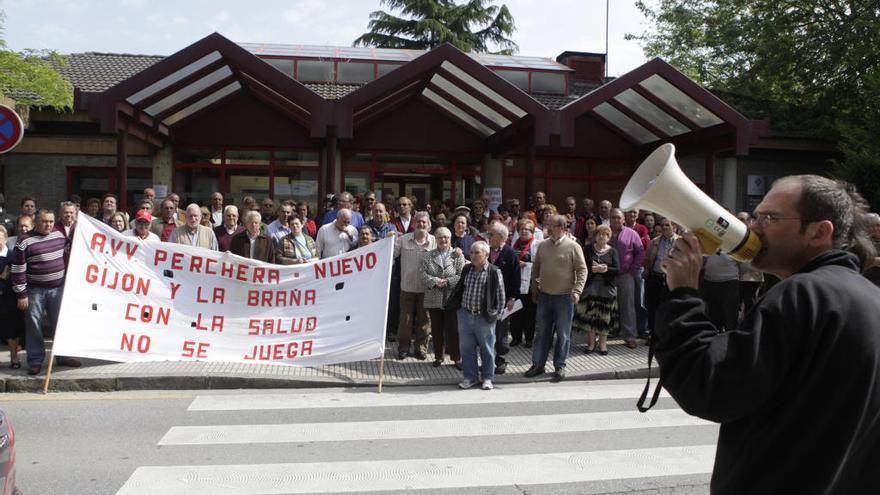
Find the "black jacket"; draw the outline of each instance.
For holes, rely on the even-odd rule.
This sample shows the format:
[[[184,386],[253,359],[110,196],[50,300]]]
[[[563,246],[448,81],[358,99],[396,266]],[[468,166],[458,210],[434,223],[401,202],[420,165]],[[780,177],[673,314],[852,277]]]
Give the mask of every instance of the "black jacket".
[[[876,471],[880,468],[880,290],[859,274],[858,260],[852,254],[835,250],[818,255],[797,273],[774,286],[746,316],[739,330],[717,333],[696,290],[678,288],[670,293],[667,301],[658,308],[655,349],[665,387],[687,413],[721,423],[711,489],[716,494],[857,494],[878,492]]]
[[[488,262],[485,267],[487,271],[487,282],[483,288],[483,294],[481,311],[481,315],[489,322],[495,322],[503,308],[507,300],[497,301],[495,296],[499,279],[495,273],[499,268]],[[458,283],[447,301],[446,309],[460,309],[461,307],[466,277],[473,267],[473,264],[466,264],[463,269]]]
[[[517,298],[520,294],[521,274],[521,270],[518,257],[514,250],[508,245],[503,245],[498,257],[493,264],[501,270],[504,283],[505,297],[508,299]]]

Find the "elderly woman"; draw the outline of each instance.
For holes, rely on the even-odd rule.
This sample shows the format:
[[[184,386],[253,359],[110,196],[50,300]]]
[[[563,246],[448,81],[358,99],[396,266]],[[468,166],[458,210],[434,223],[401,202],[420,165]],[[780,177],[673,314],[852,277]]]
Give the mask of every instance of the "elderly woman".
[[[458,282],[465,263],[465,259],[460,249],[453,249],[451,245],[451,233],[447,227],[440,227],[434,231],[437,248],[426,253],[422,260],[421,276],[425,286],[424,306],[429,312],[435,359],[432,366],[439,367],[443,362],[447,352],[457,368],[461,368],[456,309],[446,307],[448,299]]]
[[[109,218],[109,225],[115,230],[120,233],[125,232],[128,228],[128,222],[125,213],[121,212],[116,212]]]
[[[586,354],[593,353],[596,343],[596,335],[598,335],[599,355],[608,355],[606,343],[608,334],[618,325],[617,296],[617,289],[615,281],[620,265],[618,251],[609,244],[612,234],[611,228],[605,225],[597,226],[594,244],[587,246],[584,255],[588,270],[588,283],[575,310],[572,327],[587,331],[587,343]]]
[[[318,260],[316,244],[312,237],[305,233],[302,221],[298,215],[292,215],[289,219],[288,226],[291,232],[286,236],[281,239],[276,254],[276,263],[283,265],[300,264]]]
[[[0,342],[7,343],[10,354],[10,368],[19,369],[22,363],[18,357],[18,347],[24,342],[25,332],[25,313],[17,308],[17,298],[12,289],[11,274],[12,249],[7,248],[8,233],[4,226],[0,226],[0,319],[3,323],[0,327]]]
[[[317,232],[317,226],[314,220],[310,219],[310,208],[308,202],[302,201],[298,203],[296,208],[304,228],[304,233],[313,238],[314,238]]]
[[[511,315],[510,329],[512,338],[510,345],[514,347],[523,343],[526,348],[532,348],[535,327],[536,305],[532,301],[529,279],[533,260],[536,255],[538,247],[541,241],[535,237],[535,223],[526,217],[517,222],[518,236],[512,246],[513,250],[517,257],[520,266],[521,274],[519,299],[523,305],[523,309]]]

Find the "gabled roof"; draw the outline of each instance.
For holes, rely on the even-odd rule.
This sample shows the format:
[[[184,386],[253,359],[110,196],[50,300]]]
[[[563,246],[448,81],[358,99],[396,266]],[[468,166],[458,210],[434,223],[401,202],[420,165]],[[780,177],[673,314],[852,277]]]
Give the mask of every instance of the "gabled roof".
[[[444,44],[370,83],[339,100],[338,125],[337,133],[340,138],[352,137],[354,127],[390,111],[411,98],[418,98],[481,138],[493,137],[503,130],[518,126],[524,119],[533,119],[535,123],[535,137],[541,143],[549,139],[549,111],[537,101],[471,57],[449,44]]]
[[[327,101],[299,82],[291,79],[254,55],[217,33],[213,33],[106,90],[100,96],[100,103],[89,108],[90,114],[99,119],[103,130],[123,130],[157,144],[168,134],[169,128],[185,121],[241,91],[245,91],[311,129],[312,137],[323,137],[326,133],[329,111]]]
[[[102,92],[151,66],[166,57],[155,55],[136,55],[87,52],[87,53],[72,54],[63,56],[67,64],[58,68],[59,73],[76,88],[86,92]]]
[[[724,102],[659,58],[655,58],[639,67],[597,88],[560,109],[560,136],[562,146],[571,146],[575,141],[575,120],[584,114],[601,123],[634,145],[641,147],[653,147],[664,142],[688,141],[692,143],[707,138],[722,138],[729,136],[738,154],[744,154],[763,128],[757,123],[749,120]]]

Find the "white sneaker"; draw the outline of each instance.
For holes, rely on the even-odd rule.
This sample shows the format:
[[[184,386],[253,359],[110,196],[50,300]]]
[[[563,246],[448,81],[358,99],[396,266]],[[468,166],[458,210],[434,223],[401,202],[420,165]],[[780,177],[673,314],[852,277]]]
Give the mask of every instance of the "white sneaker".
[[[490,390],[494,389],[492,381],[488,379],[482,381],[482,389],[485,390]]]
[[[458,384],[459,388],[464,389],[468,389],[480,383],[476,380],[464,379]]]

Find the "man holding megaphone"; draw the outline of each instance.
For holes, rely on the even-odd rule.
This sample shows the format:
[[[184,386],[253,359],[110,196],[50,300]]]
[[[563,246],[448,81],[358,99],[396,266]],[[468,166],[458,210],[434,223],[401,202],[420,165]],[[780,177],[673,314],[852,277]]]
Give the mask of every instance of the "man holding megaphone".
[[[710,490],[716,494],[795,493],[877,493],[876,469],[880,466],[880,289],[859,274],[864,263],[875,255],[864,226],[865,203],[850,185],[819,176],[805,175],[780,178],[756,209],[745,236],[761,241],[751,265],[783,279],[758,301],[737,329],[719,332],[711,322],[697,290],[706,242],[691,233],[677,240],[663,263],[670,294],[657,310],[654,344],[662,385],[686,412],[721,424]],[[696,225],[669,215],[692,230],[712,227],[703,223]],[[722,218],[711,202],[700,205]]]

